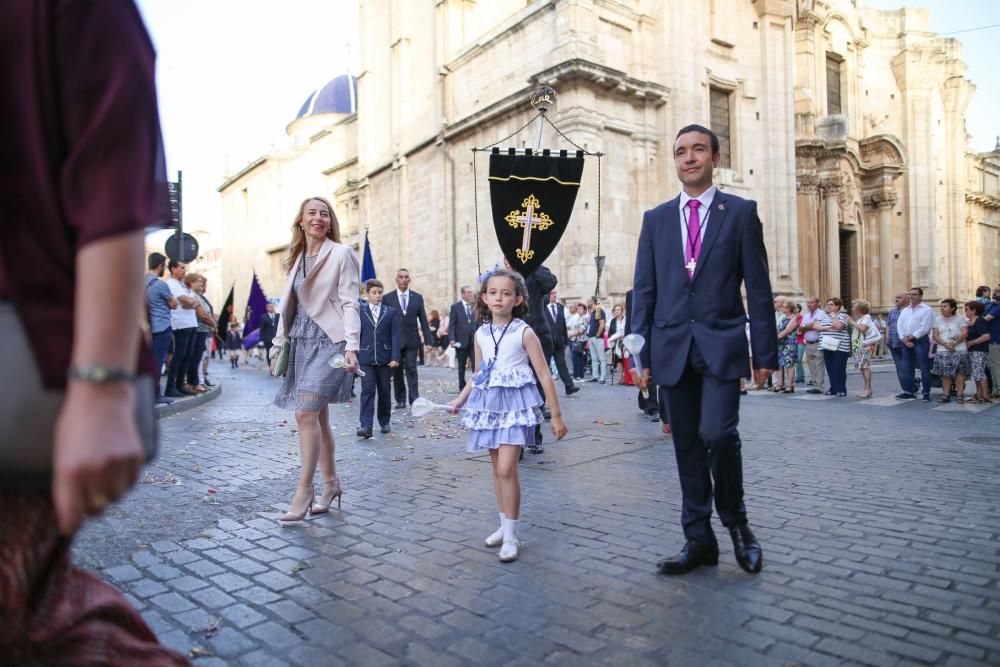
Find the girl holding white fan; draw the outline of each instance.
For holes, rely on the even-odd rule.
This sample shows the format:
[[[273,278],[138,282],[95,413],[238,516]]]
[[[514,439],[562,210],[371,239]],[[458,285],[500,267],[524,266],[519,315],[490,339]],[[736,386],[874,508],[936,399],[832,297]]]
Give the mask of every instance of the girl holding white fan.
[[[467,449],[471,452],[489,450],[493,469],[494,488],[500,513],[501,527],[486,539],[487,547],[501,546],[499,557],[502,562],[515,561],[519,551],[518,525],[520,502],[520,490],[517,469],[519,456],[523,447],[533,445],[535,441],[535,426],[543,422],[540,408],[543,403],[535,381],[536,375],[551,409],[551,430],[557,441],[566,435],[567,429],[562,417],[555,386],[538,338],[532,330],[521,318],[527,314],[527,290],[522,275],[509,270],[496,269],[483,279],[475,314],[481,325],[474,337],[476,374],[450,406],[453,414],[464,408],[461,424],[470,431]]]

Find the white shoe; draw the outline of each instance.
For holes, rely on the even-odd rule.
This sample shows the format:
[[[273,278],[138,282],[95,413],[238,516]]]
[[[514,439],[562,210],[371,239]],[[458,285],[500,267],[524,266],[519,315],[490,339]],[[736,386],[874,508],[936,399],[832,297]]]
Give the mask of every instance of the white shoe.
[[[503,528],[502,526],[499,528],[485,539],[485,546],[493,548],[503,545]]]
[[[499,560],[502,562],[510,562],[518,559],[519,543],[515,541],[504,541],[499,554]]]

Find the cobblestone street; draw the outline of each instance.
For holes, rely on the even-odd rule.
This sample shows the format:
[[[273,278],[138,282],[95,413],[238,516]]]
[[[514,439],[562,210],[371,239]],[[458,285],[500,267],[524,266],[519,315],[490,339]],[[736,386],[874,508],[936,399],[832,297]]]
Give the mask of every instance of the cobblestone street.
[[[751,577],[736,566],[725,529],[716,523],[722,554],[719,566],[672,579],[655,574],[655,562],[681,547],[680,494],[670,439],[638,413],[632,388],[591,384],[562,403],[571,434],[539,456],[526,456],[521,468],[523,546],[519,561],[503,565],[481,542],[498,524],[488,456],[467,454],[456,418],[440,415],[419,420],[395,411],[391,435],[357,441],[357,403],[331,407],[344,506],[297,525],[278,526],[295,488],[298,460],[294,416],[269,405],[278,383],[263,372],[213,361],[213,378],[224,385],[219,399],[162,420],[162,451],[128,499],[85,528],[76,545],[77,558],[126,593],[164,643],[207,665],[664,665],[1000,665],[1000,407],[898,401],[891,365],[875,372],[876,400],[855,400],[861,378],[848,376],[849,398],[757,393],[743,398],[742,426],[747,512],[764,551],[764,572]],[[421,368],[421,394],[446,401],[457,391],[454,371]]]

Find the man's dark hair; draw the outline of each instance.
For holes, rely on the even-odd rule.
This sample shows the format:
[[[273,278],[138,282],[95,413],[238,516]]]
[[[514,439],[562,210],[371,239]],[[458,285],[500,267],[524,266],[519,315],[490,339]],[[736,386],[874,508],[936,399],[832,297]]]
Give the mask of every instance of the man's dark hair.
[[[152,270],[156,269],[164,264],[166,258],[163,254],[156,252],[149,254],[147,261],[147,266],[148,270]]]
[[[170,260],[167,266],[168,270],[171,271],[173,270],[183,263],[175,260]]]
[[[924,294],[924,292],[922,288],[914,286],[910,288],[910,291],[917,291],[922,297]]]
[[[718,154],[721,152],[719,139],[715,133],[710,129],[698,124],[689,124],[679,130],[675,138],[675,142],[681,135],[692,132],[698,132],[706,135],[710,137],[712,153],[713,155]]]

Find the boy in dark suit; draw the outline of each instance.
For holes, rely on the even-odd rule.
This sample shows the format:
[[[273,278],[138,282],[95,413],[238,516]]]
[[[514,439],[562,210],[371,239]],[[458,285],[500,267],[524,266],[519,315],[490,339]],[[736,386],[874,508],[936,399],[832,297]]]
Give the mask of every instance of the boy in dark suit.
[[[383,284],[374,278],[365,282],[367,303],[362,301],[359,307],[361,327],[358,362],[365,374],[362,378],[360,425],[356,436],[366,439],[372,438],[373,420],[376,392],[378,397],[378,420],[383,434],[390,432],[391,405],[390,400],[390,381],[392,370],[400,365],[400,354],[399,315],[395,309],[382,304]]]

